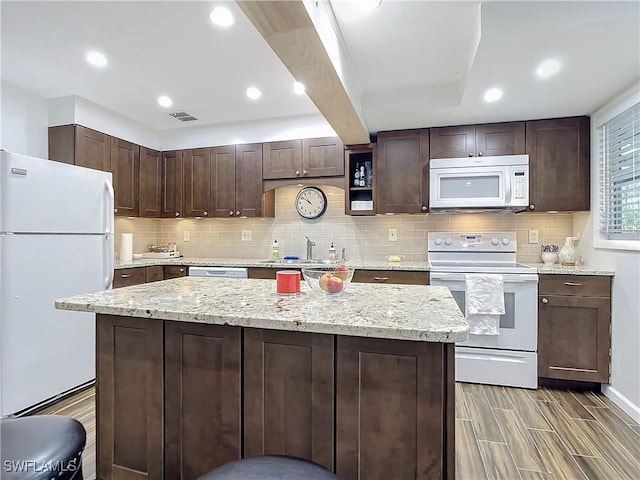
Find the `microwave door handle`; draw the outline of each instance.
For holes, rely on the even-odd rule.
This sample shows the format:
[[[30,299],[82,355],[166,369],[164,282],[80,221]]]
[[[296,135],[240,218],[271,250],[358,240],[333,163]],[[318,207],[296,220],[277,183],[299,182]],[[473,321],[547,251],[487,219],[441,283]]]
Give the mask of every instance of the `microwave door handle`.
[[[511,206],[512,200],[512,192],[511,185],[513,178],[513,173],[509,168],[508,172],[509,174],[509,178],[504,182],[505,184],[505,202],[506,206]],[[505,174],[507,173],[506,171]]]

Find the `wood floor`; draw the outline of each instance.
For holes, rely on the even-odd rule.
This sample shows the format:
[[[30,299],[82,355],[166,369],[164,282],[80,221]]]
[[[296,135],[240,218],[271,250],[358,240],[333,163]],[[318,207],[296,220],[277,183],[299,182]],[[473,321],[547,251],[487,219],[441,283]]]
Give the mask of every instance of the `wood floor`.
[[[601,480],[640,479],[640,426],[602,394],[547,389],[529,390],[482,385],[456,383],[456,478],[470,480],[492,479],[501,480],[541,480],[596,479]],[[86,480],[95,478],[95,389],[90,388],[37,413],[42,414],[64,414],[75,418],[83,423],[87,431],[87,445],[83,458],[83,468]]]

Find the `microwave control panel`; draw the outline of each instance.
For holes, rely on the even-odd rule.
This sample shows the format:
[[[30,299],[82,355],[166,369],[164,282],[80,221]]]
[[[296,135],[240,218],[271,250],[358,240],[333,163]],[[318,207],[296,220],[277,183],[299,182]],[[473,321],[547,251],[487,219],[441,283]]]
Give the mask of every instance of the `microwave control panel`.
[[[514,198],[525,198],[526,187],[528,183],[528,179],[525,171],[522,170],[518,171],[513,171],[513,194]]]

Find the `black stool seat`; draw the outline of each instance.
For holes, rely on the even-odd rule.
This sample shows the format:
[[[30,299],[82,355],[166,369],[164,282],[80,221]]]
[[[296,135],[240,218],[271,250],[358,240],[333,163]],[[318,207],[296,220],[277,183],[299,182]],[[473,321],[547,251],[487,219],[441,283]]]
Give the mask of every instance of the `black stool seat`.
[[[54,478],[58,480],[82,480],[81,456],[86,442],[86,432],[81,423],[69,417],[53,415],[34,416],[2,420],[0,426],[2,468],[0,476],[3,480],[15,479],[26,480],[48,480]]]
[[[336,476],[330,471],[319,465],[299,458],[286,456],[259,456],[231,462],[201,476],[198,480],[337,480]]]

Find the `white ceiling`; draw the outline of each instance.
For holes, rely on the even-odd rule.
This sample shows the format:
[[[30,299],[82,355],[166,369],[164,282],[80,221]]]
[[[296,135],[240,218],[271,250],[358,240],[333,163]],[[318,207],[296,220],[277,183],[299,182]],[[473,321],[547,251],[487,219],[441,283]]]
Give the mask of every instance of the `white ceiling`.
[[[589,114],[626,88],[640,81],[640,2],[547,2],[412,2],[386,0],[368,17],[351,17],[349,1],[331,3],[355,79],[359,84],[363,118],[370,131]],[[2,79],[47,98],[77,95],[159,130],[302,115],[318,112],[309,98],[292,93],[292,76],[234,3],[215,1],[183,2],[1,2]],[[223,31],[209,23],[208,14],[219,3],[226,3],[238,20],[232,28]],[[559,75],[543,82],[533,74],[538,63],[549,57],[561,58],[564,66]],[[169,111],[185,110],[198,118],[198,122],[181,124],[155,103],[161,93],[173,97],[174,105]],[[84,60],[85,52],[97,48],[107,55],[110,64],[103,70],[92,69]],[[495,85],[505,90],[503,99],[491,105],[481,101],[485,90]],[[247,100],[245,89],[255,84],[264,92],[259,101]]]

